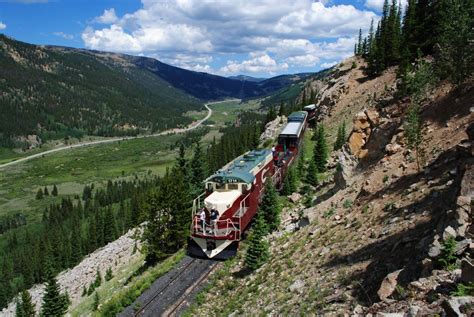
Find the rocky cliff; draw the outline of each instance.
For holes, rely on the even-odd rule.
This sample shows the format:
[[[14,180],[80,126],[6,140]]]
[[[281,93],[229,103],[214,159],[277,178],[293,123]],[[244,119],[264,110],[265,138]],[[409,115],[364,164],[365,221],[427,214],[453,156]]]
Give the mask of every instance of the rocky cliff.
[[[199,304],[192,312],[199,315],[326,315],[386,316],[473,315],[474,300],[472,296],[474,246],[472,242],[474,231],[472,224],[473,179],[474,83],[468,82],[458,88],[443,82],[432,89],[421,109],[424,135],[425,162],[418,171],[413,152],[407,146],[405,128],[406,113],[410,100],[400,100],[394,96],[396,89],[396,69],[390,69],[378,78],[366,78],[363,72],[364,62],[351,58],[336,66],[324,80],[307,81],[305,88],[317,90],[318,121],[326,126],[329,140],[333,142],[338,125],[345,121],[350,131],[347,142],[341,150],[332,153],[325,182],[316,189],[300,192],[304,197],[293,195],[286,201],[281,229],[270,236],[271,259],[256,272],[248,272],[243,265],[243,254],[216,272],[207,291],[199,296]],[[225,298],[224,305],[215,306],[217,298]]]

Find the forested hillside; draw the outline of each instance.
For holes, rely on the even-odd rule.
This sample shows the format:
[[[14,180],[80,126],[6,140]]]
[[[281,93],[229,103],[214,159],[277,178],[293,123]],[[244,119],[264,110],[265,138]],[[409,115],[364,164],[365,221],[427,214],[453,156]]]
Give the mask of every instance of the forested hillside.
[[[80,137],[85,134],[109,136],[116,135],[132,135],[144,130],[150,132],[189,123],[190,119],[183,116],[183,112],[202,107],[198,100],[170,86],[161,79],[146,71],[120,61],[98,57],[80,50],[69,50],[31,45],[13,40],[2,35],[0,39],[0,110],[2,114],[0,121],[0,146],[15,146],[16,137],[34,133],[44,140],[68,137]]]
[[[309,73],[289,75],[282,75],[259,81],[254,79],[246,80],[245,77],[233,78],[227,78],[215,75],[199,72],[190,71],[165,64],[152,58],[143,57],[123,56],[128,60],[138,66],[147,69],[168,82],[176,88],[178,88],[200,99],[211,100],[229,97],[239,98],[243,99],[267,95],[279,90],[290,85],[294,82],[300,80],[309,76]]]

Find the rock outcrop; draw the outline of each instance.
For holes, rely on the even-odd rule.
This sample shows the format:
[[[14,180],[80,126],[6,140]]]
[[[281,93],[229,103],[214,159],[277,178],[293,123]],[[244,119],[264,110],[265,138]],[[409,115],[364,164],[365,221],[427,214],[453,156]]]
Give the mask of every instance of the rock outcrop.
[[[368,141],[372,133],[376,128],[379,123],[380,119],[378,112],[374,110],[369,110],[367,109],[356,114],[353,120],[353,128],[348,140],[348,145],[351,153],[355,156],[360,159],[364,157],[368,154],[368,150],[364,148],[365,145]]]

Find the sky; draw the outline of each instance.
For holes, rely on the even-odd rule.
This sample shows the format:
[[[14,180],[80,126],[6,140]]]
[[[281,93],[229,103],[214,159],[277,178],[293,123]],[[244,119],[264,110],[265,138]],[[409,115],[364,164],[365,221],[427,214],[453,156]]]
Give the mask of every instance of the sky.
[[[352,55],[360,27],[366,33],[373,18],[376,23],[379,18],[383,0],[217,0],[12,0],[0,0],[0,32],[21,41],[37,44],[58,45],[152,57],[174,66],[226,76],[242,74],[255,77],[269,77],[281,74],[317,71],[331,66]]]

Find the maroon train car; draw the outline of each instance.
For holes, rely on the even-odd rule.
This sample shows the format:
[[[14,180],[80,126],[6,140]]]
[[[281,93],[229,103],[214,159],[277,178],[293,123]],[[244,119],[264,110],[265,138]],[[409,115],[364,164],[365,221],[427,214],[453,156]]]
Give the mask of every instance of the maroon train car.
[[[270,181],[278,187],[281,185],[288,169],[297,157],[307,123],[308,113],[303,111],[290,114],[286,125],[278,137],[278,144],[271,150],[266,149],[249,151],[230,162],[214,174],[205,180],[205,192],[193,201],[191,233],[188,243],[188,254],[197,257],[219,259],[226,259],[235,255],[242,235],[249,226],[256,213],[263,194],[266,182]],[[210,216],[212,211],[218,211],[218,217],[212,221]]]

